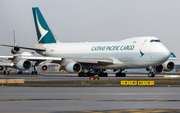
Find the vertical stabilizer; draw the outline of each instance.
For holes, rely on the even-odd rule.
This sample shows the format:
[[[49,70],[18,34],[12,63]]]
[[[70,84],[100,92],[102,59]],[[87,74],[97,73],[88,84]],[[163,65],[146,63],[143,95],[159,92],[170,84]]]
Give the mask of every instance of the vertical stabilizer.
[[[38,41],[40,43],[56,43],[57,41],[57,40],[48,26],[45,20],[38,7],[34,7],[32,8],[34,20],[35,24],[36,30]]]
[[[14,41],[14,45],[17,46],[16,40],[15,37],[15,31],[13,30]]]

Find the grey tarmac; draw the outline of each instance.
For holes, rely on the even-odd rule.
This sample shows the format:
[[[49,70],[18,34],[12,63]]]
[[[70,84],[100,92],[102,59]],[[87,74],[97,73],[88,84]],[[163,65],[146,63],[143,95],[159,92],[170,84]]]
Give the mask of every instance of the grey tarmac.
[[[6,87],[1,87],[0,91],[0,108],[1,112],[48,112],[71,111],[85,111],[112,110],[141,109],[174,109],[179,110],[180,102],[180,92],[179,87],[122,87],[12,87],[4,86]]]

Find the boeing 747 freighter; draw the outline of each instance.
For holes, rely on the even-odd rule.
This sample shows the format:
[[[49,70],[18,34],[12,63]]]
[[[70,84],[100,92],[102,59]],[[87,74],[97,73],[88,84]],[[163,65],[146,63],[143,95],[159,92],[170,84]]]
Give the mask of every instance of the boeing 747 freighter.
[[[20,48],[35,50],[38,53],[44,56],[43,58],[47,57],[52,58],[52,62],[61,64],[61,69],[65,69],[68,72],[77,72],[79,77],[86,76],[92,76],[97,75],[101,77],[105,77],[109,75],[103,71],[107,69],[118,70],[120,72],[116,73],[116,77],[124,77],[127,75],[121,72],[126,69],[147,68],[149,71],[148,77],[154,77],[155,73],[164,71],[170,71],[174,69],[174,63],[170,61],[167,61],[170,55],[169,51],[161,42],[158,38],[151,36],[135,37],[119,41],[109,42],[100,42],[78,43],[60,43],[54,35],[46,22],[38,7],[32,8],[35,25],[38,41],[34,48],[23,47],[17,46]],[[26,56],[22,57],[28,60],[32,60],[34,58]],[[2,45],[7,46],[14,47],[9,45]]]

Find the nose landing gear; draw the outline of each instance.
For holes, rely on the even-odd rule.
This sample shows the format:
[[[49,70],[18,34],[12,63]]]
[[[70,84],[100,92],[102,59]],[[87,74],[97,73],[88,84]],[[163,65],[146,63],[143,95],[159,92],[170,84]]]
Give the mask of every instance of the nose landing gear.
[[[155,73],[153,69],[153,66],[150,66],[148,70],[149,70],[148,77],[155,77]]]

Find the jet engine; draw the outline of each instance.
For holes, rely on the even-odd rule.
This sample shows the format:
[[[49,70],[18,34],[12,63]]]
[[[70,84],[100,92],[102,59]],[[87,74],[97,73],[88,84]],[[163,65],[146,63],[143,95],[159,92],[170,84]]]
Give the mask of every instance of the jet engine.
[[[175,64],[174,63],[170,61],[167,61],[161,65],[157,66],[153,69],[155,73],[161,73],[163,71],[171,71],[175,68]],[[148,69],[145,70],[150,71]]]
[[[82,68],[81,64],[80,64],[76,62],[72,62],[68,63],[65,67],[66,71],[71,72],[69,73],[79,72],[83,69]]]
[[[20,48],[18,47],[13,47],[11,51],[12,54],[16,54],[20,52]]]
[[[0,65],[0,72],[3,72],[5,70],[5,66]]]
[[[18,69],[23,70],[25,69],[26,70],[30,68],[31,66],[31,62],[27,60],[23,59],[23,60],[18,61],[15,65]]]
[[[42,64],[40,68],[42,72],[46,72],[48,70],[48,66],[44,64],[43,65]]]
[[[157,66],[156,66],[154,70],[155,73],[161,73],[164,69],[165,68],[161,65]]]
[[[175,64],[171,61],[166,61],[166,62],[162,64],[164,68],[164,71],[171,71],[175,68]]]

